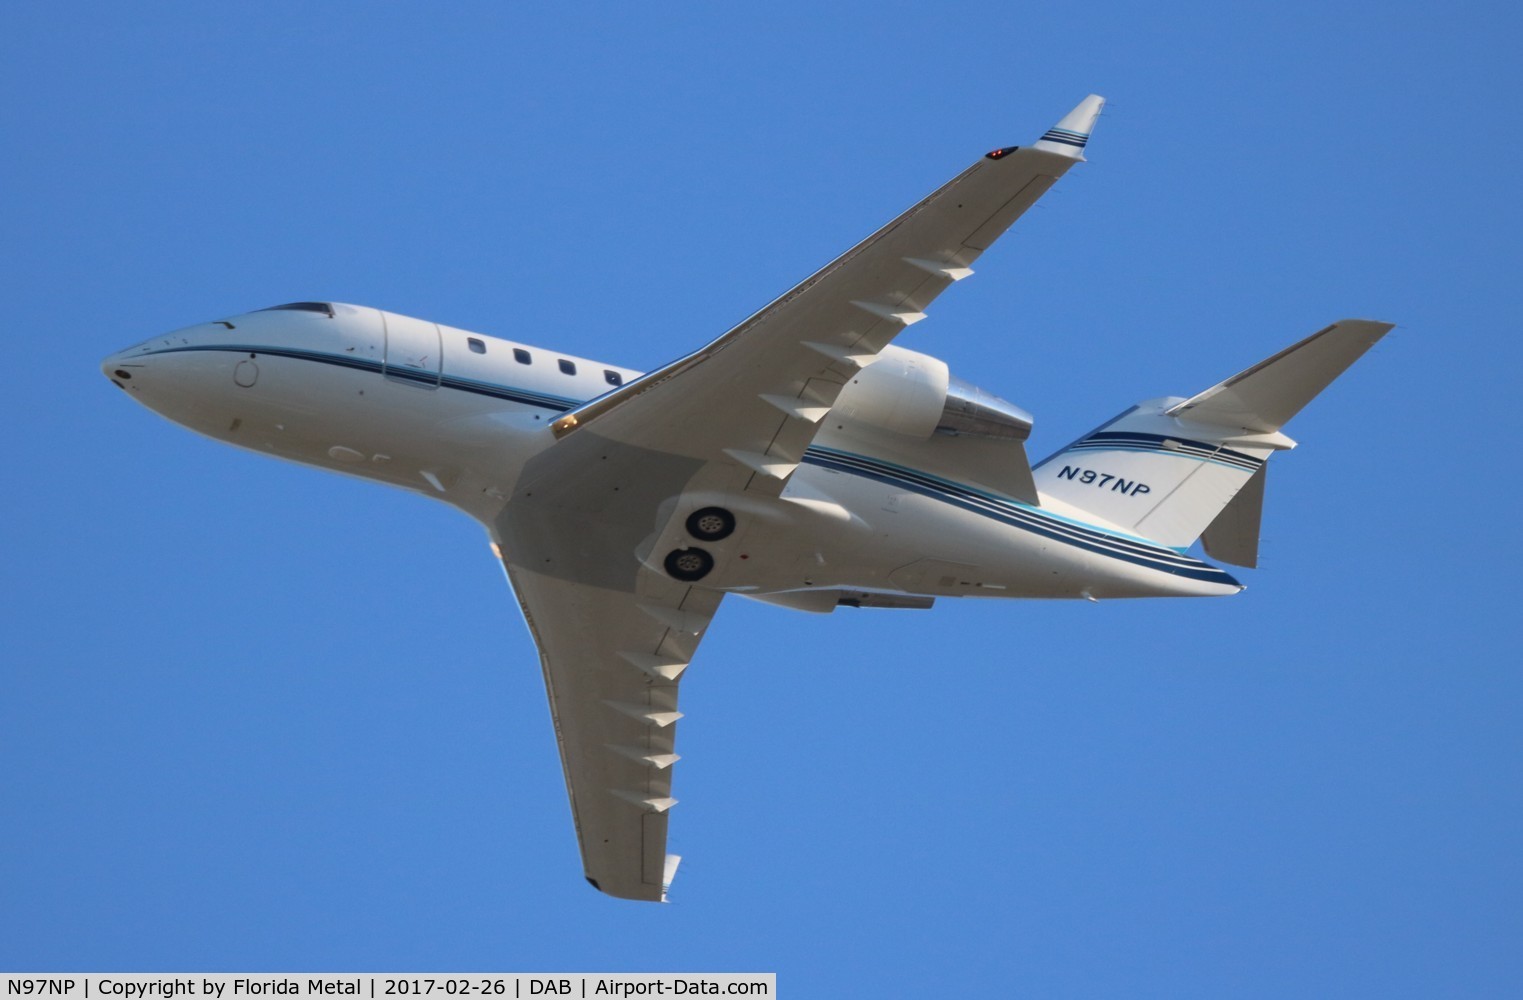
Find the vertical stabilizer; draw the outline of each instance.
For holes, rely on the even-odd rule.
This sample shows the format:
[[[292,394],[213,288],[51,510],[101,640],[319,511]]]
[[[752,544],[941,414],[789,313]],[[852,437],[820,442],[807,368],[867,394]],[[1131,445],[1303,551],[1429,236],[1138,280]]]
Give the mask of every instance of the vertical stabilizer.
[[[1273,453],[1296,445],[1278,429],[1393,327],[1389,324],[1347,319],[1331,326],[1189,399],[1165,398],[1139,404],[1040,464],[1034,472],[1039,493],[1115,526],[1170,546],[1186,547],[1208,532],[1209,551],[1218,558],[1244,565],[1255,565],[1266,462]]]
[[[1265,465],[1254,474],[1202,533],[1201,541],[1207,555],[1215,559],[1235,565],[1252,568],[1258,565],[1261,522],[1267,470]]]

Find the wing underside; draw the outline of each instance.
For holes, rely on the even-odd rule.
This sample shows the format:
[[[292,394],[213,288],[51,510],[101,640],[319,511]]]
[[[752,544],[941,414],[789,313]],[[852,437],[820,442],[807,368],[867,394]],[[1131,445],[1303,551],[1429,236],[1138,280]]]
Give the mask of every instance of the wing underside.
[[[609,895],[640,900],[662,900],[670,874],[667,846],[668,812],[674,804],[671,775],[677,759],[678,682],[721,598],[718,593],[651,580],[645,594],[614,591],[540,574],[509,564],[510,577],[538,645],[573,816],[588,881]]]
[[[666,844],[676,750],[679,683],[721,598],[721,592],[674,580],[648,557],[682,534],[684,519],[699,503],[745,492],[765,503],[778,498],[840,390],[951,285],[972,273],[970,265],[1076,161],[1100,107],[1100,98],[1090,97],[1032,147],[1003,149],[989,154],[783,296],[707,346],[564,415],[552,424],[554,440],[526,464],[507,506],[491,527],[539,650],[587,878],[605,893],[633,899],[660,900],[672,870]]]
[[[989,154],[802,283],[701,350],[646,375],[560,418],[553,426],[562,437],[592,432],[611,440],[734,467],[744,475],[745,488],[778,495],[843,386],[908,327],[926,318],[926,309],[950,285],[972,274],[971,264],[1077,161],[1076,154],[1049,151],[1040,145]]]

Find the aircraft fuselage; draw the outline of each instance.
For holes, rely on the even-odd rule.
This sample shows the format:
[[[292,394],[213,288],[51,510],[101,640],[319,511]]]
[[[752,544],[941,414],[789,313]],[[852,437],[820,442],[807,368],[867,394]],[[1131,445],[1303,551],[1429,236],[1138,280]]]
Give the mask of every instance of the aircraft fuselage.
[[[550,422],[579,404],[639,376],[636,371],[363,307],[314,304],[255,312],[162,335],[105,359],[103,372],[143,405],[206,436],[251,450],[412,490],[457,507],[491,527],[510,501],[526,461],[555,443]],[[703,586],[772,600],[809,610],[830,610],[808,594],[839,589],[930,596],[1093,598],[1231,594],[1242,589],[1232,577],[1214,566],[1107,525],[1047,497],[1036,505],[907,465],[873,436],[826,421],[780,498],[744,495],[714,498],[737,515],[735,534],[715,545],[716,565]],[[641,551],[633,555],[657,567],[664,552]]]

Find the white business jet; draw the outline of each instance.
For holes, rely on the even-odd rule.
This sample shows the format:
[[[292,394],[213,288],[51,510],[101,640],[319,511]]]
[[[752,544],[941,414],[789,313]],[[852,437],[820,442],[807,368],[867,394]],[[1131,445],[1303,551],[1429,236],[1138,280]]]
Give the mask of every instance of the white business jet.
[[[1153,399],[1134,406],[1033,467],[1024,451],[1032,420],[1022,409],[951,375],[945,362],[891,344],[1081,157],[1104,101],[1092,95],[1030,146],[996,149],[727,334],[648,374],[370,308],[318,301],[287,304],[161,335],[106,359],[103,372],[134,399],[174,421],[229,444],[413,490],[456,506],[485,525],[539,650],[587,880],[605,894],[662,901],[679,859],[666,851],[681,679],[723,598],[734,594],[813,613],[848,607],[926,609],[940,597],[1106,598],[1228,595],[1243,589],[1229,573],[1189,553],[1198,538],[1211,558],[1255,566],[1267,458],[1294,445],[1280,427],[1391,328],[1387,323],[1343,320],[1195,396]]]

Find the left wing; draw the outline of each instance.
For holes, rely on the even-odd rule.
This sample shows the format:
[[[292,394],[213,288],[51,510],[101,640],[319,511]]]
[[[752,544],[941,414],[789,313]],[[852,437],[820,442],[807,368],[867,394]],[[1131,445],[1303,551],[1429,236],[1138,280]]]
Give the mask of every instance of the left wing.
[[[695,353],[645,375],[558,418],[551,426],[560,438],[591,432],[610,440],[709,462],[724,462],[743,471],[746,488],[778,495],[844,384],[870,363],[902,330],[926,317],[925,308],[951,284],[973,273],[970,265],[1077,161],[1105,101],[1091,94],[1031,147],[1012,147],[992,152],[749,319]]]

